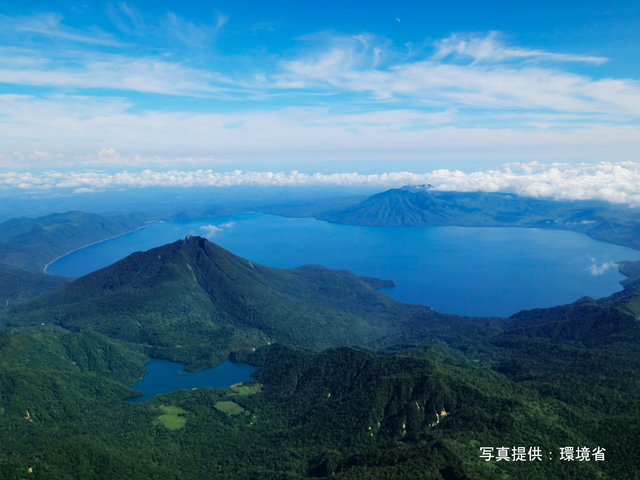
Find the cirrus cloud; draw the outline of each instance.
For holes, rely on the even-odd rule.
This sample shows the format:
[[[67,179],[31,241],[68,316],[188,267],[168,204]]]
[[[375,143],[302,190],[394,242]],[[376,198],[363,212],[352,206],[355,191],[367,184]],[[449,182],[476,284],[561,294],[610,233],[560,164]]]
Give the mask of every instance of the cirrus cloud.
[[[285,51],[280,40],[270,51],[259,42],[242,48],[229,48],[239,31],[227,28],[232,18],[220,12],[200,17],[184,18],[170,11],[145,12],[121,1],[107,6],[107,22],[90,23],[89,17],[44,13],[22,16],[0,15],[0,82],[5,93],[0,94],[0,163],[4,168],[106,166],[113,167],[170,165],[180,169],[186,163],[203,165],[238,160],[420,160],[565,161],[636,160],[640,139],[640,79],[616,77],[608,59],[588,52],[563,52],[520,46],[499,32],[454,33],[434,41],[396,46],[392,39],[367,32],[348,34],[322,31],[298,37]],[[532,194],[547,195],[545,183],[530,189]],[[225,36],[226,52],[217,40]]]

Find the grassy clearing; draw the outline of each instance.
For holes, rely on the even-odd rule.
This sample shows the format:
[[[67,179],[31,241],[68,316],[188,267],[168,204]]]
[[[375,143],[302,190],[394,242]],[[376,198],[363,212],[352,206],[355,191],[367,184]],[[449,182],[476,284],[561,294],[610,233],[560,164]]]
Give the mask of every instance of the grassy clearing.
[[[158,417],[157,421],[163,425],[167,428],[172,430],[176,430],[181,428],[185,426],[186,422],[186,418],[179,416],[186,412],[182,409],[174,406],[161,405],[158,407],[166,413]]]
[[[239,405],[233,402],[229,401],[220,401],[215,403],[215,408],[230,415],[236,415],[241,413],[245,411],[245,409]]]
[[[244,383],[240,383],[231,386],[230,389],[236,394],[242,396],[251,395],[260,392],[262,385],[258,383],[255,383],[251,385],[245,385]]]

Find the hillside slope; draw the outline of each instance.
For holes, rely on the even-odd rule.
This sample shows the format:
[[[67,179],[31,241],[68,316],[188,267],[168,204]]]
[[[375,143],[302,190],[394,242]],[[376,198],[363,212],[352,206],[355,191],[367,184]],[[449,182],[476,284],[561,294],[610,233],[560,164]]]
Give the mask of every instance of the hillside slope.
[[[46,265],[58,257],[83,246],[137,229],[145,225],[145,216],[141,214],[120,215],[115,217],[108,217],[75,211],[60,214],[56,213],[37,218],[16,218],[8,220],[0,224],[0,265],[3,265],[34,272],[41,272]]]
[[[48,292],[67,285],[71,280],[65,277],[56,276],[26,271],[0,265],[0,311],[14,306],[14,304],[31,299]]]
[[[496,333],[505,320],[475,319],[442,314],[423,306],[402,304],[374,290],[392,283],[316,266],[304,266],[289,270],[266,267],[238,257],[203,238],[190,236],[183,240],[144,252],[138,252],[110,266],[80,278],[64,288],[9,310],[4,323],[8,326],[23,326],[53,323],[74,331],[94,330],[113,338],[146,345],[149,353],[157,357],[183,361],[196,368],[221,361],[231,351],[278,341],[307,347],[322,348],[344,345],[379,345],[433,338],[458,338],[461,331],[484,335]]]

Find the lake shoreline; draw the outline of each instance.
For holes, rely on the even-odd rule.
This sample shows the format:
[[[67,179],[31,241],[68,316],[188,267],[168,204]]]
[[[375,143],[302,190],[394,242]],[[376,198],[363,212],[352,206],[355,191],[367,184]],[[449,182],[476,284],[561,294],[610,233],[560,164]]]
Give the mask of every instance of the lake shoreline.
[[[47,269],[49,266],[58,260],[71,254],[75,252],[96,244],[100,243],[129,234],[148,227],[148,225],[144,225],[136,229],[126,232],[91,243],[78,248],[68,252],[54,259],[44,266],[44,273],[48,275]],[[156,222],[146,222],[149,223],[158,223]],[[73,278],[72,276],[67,278]]]
[[[68,252],[63,264],[48,268],[47,272],[76,278],[114,263],[136,251],[143,251],[178,240],[187,235],[201,235],[204,230],[211,239],[229,251],[260,264],[280,268],[293,268],[307,264],[318,264],[328,268],[349,270],[359,276],[393,280],[398,284],[389,295],[399,302],[425,305],[440,312],[479,317],[507,317],[524,309],[541,308],[569,304],[584,296],[602,298],[623,289],[625,273],[619,266],[624,260],[640,260],[640,251],[595,239],[581,232],[571,230],[528,227],[468,227],[450,226],[403,229],[340,224],[308,217],[290,217],[278,215],[245,213],[229,216],[155,223],[147,233],[134,231],[136,237],[127,237],[105,245],[106,239],[88,246],[91,250]],[[551,281],[559,291],[555,293],[548,283],[558,273],[563,276],[565,285],[558,279]],[[256,244],[255,238],[264,239]]]
[[[141,403],[151,399],[157,395],[170,393],[179,390],[193,391],[202,388],[228,388],[252,380],[251,374],[259,368],[245,363],[233,363],[227,358],[215,366],[195,372],[184,372],[184,364],[154,357],[150,357],[150,361],[146,365],[147,371],[140,380],[133,384],[130,388],[143,393],[143,395],[133,396],[122,400],[129,403]],[[177,374],[178,370],[184,373]]]

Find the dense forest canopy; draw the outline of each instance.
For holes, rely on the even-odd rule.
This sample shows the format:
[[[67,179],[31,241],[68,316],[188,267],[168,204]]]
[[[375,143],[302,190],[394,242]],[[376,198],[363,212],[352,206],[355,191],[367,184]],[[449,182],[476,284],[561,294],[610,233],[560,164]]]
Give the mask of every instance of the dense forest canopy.
[[[391,283],[312,265],[289,270],[268,268],[237,256],[202,238],[192,237],[127,258],[75,281],[5,266],[0,268],[2,292],[9,301],[0,312],[3,329],[0,333],[0,423],[5,434],[0,451],[0,475],[4,478],[153,478],[339,478],[514,479],[633,478],[640,469],[636,438],[640,435],[640,361],[636,353],[640,339],[640,293],[637,263],[625,262],[619,269],[629,275],[624,291],[599,301],[586,297],[570,305],[521,312],[509,318],[473,318],[442,314],[424,306],[402,304],[375,290]],[[148,355],[185,362],[191,370],[206,368],[227,358],[259,367],[252,381],[226,389],[205,388],[159,395],[141,404],[122,402],[135,393],[130,388],[144,373]]]

